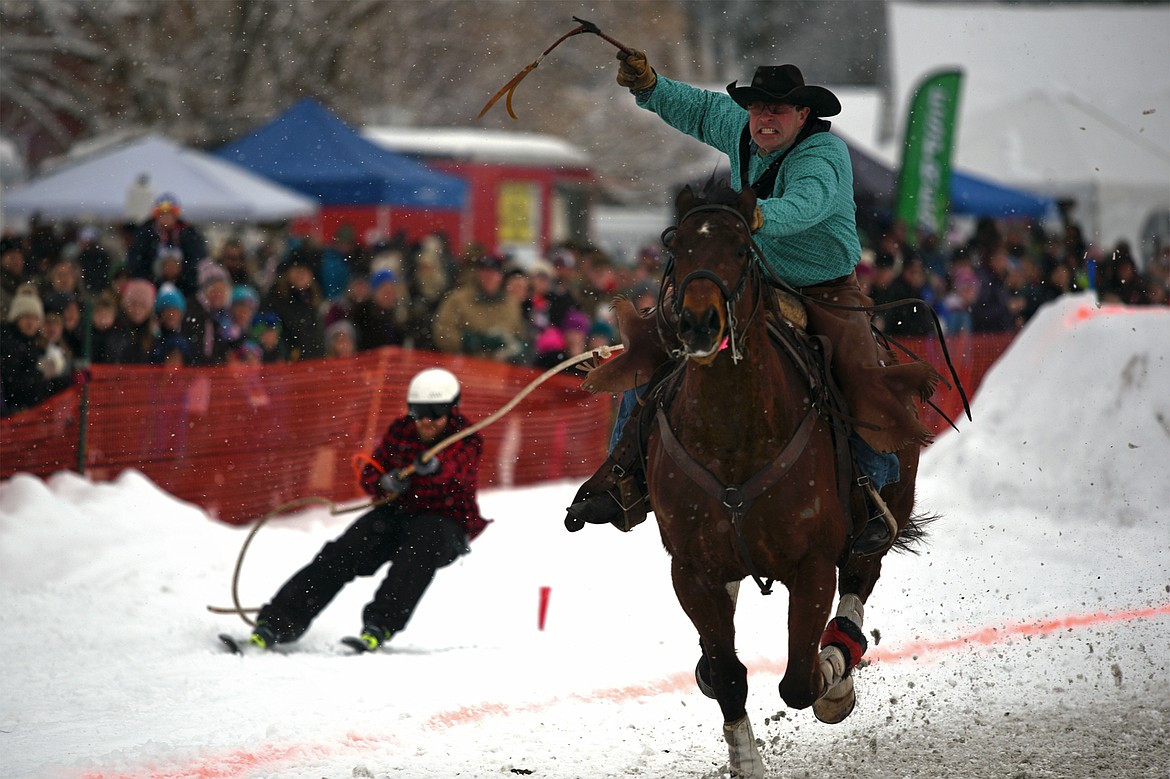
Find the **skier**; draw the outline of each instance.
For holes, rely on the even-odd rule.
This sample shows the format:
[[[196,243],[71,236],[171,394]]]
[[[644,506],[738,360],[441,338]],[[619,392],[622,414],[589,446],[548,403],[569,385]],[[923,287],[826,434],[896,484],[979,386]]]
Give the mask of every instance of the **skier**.
[[[466,428],[469,423],[458,410],[461,388],[458,379],[446,369],[429,368],[412,377],[407,393],[407,414],[392,421],[361,475],[362,488],[374,497],[388,500],[358,518],[340,537],[326,544],[311,562],[288,580],[261,610],[249,641],[262,649],[298,639],[343,586],[359,575],[370,576],[389,560],[391,565],[372,601],[365,605],[358,649],[376,650],[403,630],[436,572],[470,551],[468,544],[490,523],[481,516],[476,497],[478,472],[484,441],[478,432],[464,437],[428,460],[421,456],[437,442]]]

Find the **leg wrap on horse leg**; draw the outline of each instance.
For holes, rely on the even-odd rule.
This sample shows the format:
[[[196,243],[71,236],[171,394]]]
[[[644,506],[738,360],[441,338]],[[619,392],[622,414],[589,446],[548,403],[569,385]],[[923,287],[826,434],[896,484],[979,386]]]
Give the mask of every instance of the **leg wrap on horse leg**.
[[[858,595],[850,593],[842,596],[835,617],[826,629],[821,640],[820,666],[826,692],[813,705],[814,714],[820,721],[830,724],[836,724],[844,720],[852,712],[856,701],[853,677],[851,672],[866,650],[867,643],[862,630],[864,607]]]
[[[729,749],[729,759],[730,775],[736,779],[764,779],[764,768],[748,715],[744,716],[734,722],[724,724],[723,729],[724,737]]]

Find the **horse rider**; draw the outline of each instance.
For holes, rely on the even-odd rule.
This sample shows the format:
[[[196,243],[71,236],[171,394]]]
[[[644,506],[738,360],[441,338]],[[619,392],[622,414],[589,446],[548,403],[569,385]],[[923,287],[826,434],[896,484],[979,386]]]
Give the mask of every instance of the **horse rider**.
[[[491,522],[482,517],[475,494],[484,439],[478,432],[465,436],[426,461],[421,457],[439,441],[470,426],[459,410],[460,382],[450,371],[430,367],[413,376],[407,390],[407,414],[393,419],[360,476],[364,491],[383,501],[357,519],[336,539],[326,544],[310,563],[290,578],[261,610],[249,641],[262,648],[297,640],[341,589],[357,576],[373,576],[388,560],[391,564],[372,601],[364,607],[361,640],[370,651],[381,647],[404,628],[438,569],[443,568],[470,551],[468,544]]]
[[[826,337],[831,344],[832,372],[854,420],[851,442],[857,464],[876,489],[898,480],[897,450],[930,442],[931,434],[914,412],[917,403],[931,396],[938,374],[921,360],[897,364],[872,336],[869,311],[857,310],[873,303],[860,289],[855,271],[862,252],[856,226],[852,167],[845,142],[829,132],[828,118],[841,112],[841,102],[828,88],[806,84],[799,68],[791,64],[757,67],[750,85],[729,84],[725,93],[701,89],[657,74],[641,51],[620,51],[617,82],[630,90],[639,106],[658,115],[665,123],[729,155],[734,188],[751,187],[759,200],[750,226],[768,272],[805,296],[809,332]],[[613,452],[592,480],[587,481],[568,510],[566,526],[625,521],[627,528],[644,519],[647,508],[640,446],[610,446]],[[883,551],[892,541],[891,530],[879,510],[868,504],[863,529],[852,548],[855,555]],[[634,390],[628,390],[621,408],[629,415]],[[815,304],[821,300],[844,309]],[[619,412],[618,426],[626,421]]]

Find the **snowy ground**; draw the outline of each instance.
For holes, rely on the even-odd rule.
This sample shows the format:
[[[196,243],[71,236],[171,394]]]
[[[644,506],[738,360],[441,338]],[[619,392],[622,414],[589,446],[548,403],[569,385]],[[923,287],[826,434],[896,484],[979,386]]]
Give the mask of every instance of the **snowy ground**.
[[[45,481],[21,475],[0,484],[0,650],[4,693],[0,698],[0,777],[405,777],[721,777],[727,761],[718,708],[692,685],[697,639],[670,590],[667,562],[652,522],[627,535],[594,526],[570,536],[560,522],[576,484],[483,493],[484,512],[497,520],[458,564],[440,573],[408,629],[388,653],[345,657],[335,639],[359,628],[360,609],[377,579],[360,579],[341,595],[300,643],[278,652],[237,658],[218,648],[216,632],[247,632],[239,617],[209,614],[206,604],[230,605],[230,578],[246,530],[222,525],[158,490],[137,471],[97,485],[65,472]],[[1170,485],[1170,312],[1099,309],[1076,297],[1043,312],[989,376],[974,404],[975,422],[928,449],[920,482],[920,508],[945,514],[925,555],[891,557],[866,614],[866,631],[881,631],[869,665],[857,672],[859,707],[841,726],[822,725],[807,711],[786,711],[775,690],[784,666],[786,595],[761,596],[747,581],[740,596],[738,647],[750,670],[749,709],[771,777],[1170,777]],[[312,511],[265,526],[248,551],[240,587],[242,599],[256,606],[354,516]],[[538,629],[539,592],[550,587],[546,625]]]

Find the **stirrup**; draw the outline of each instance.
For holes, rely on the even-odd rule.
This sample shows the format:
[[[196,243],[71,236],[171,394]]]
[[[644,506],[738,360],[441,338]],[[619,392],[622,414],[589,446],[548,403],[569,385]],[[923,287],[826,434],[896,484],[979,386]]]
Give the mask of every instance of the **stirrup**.
[[[889,508],[866,475],[857,480],[865,493],[867,506],[872,505],[875,511],[853,543],[851,551],[854,556],[869,556],[883,554],[893,546],[898,534],[898,525]]]

